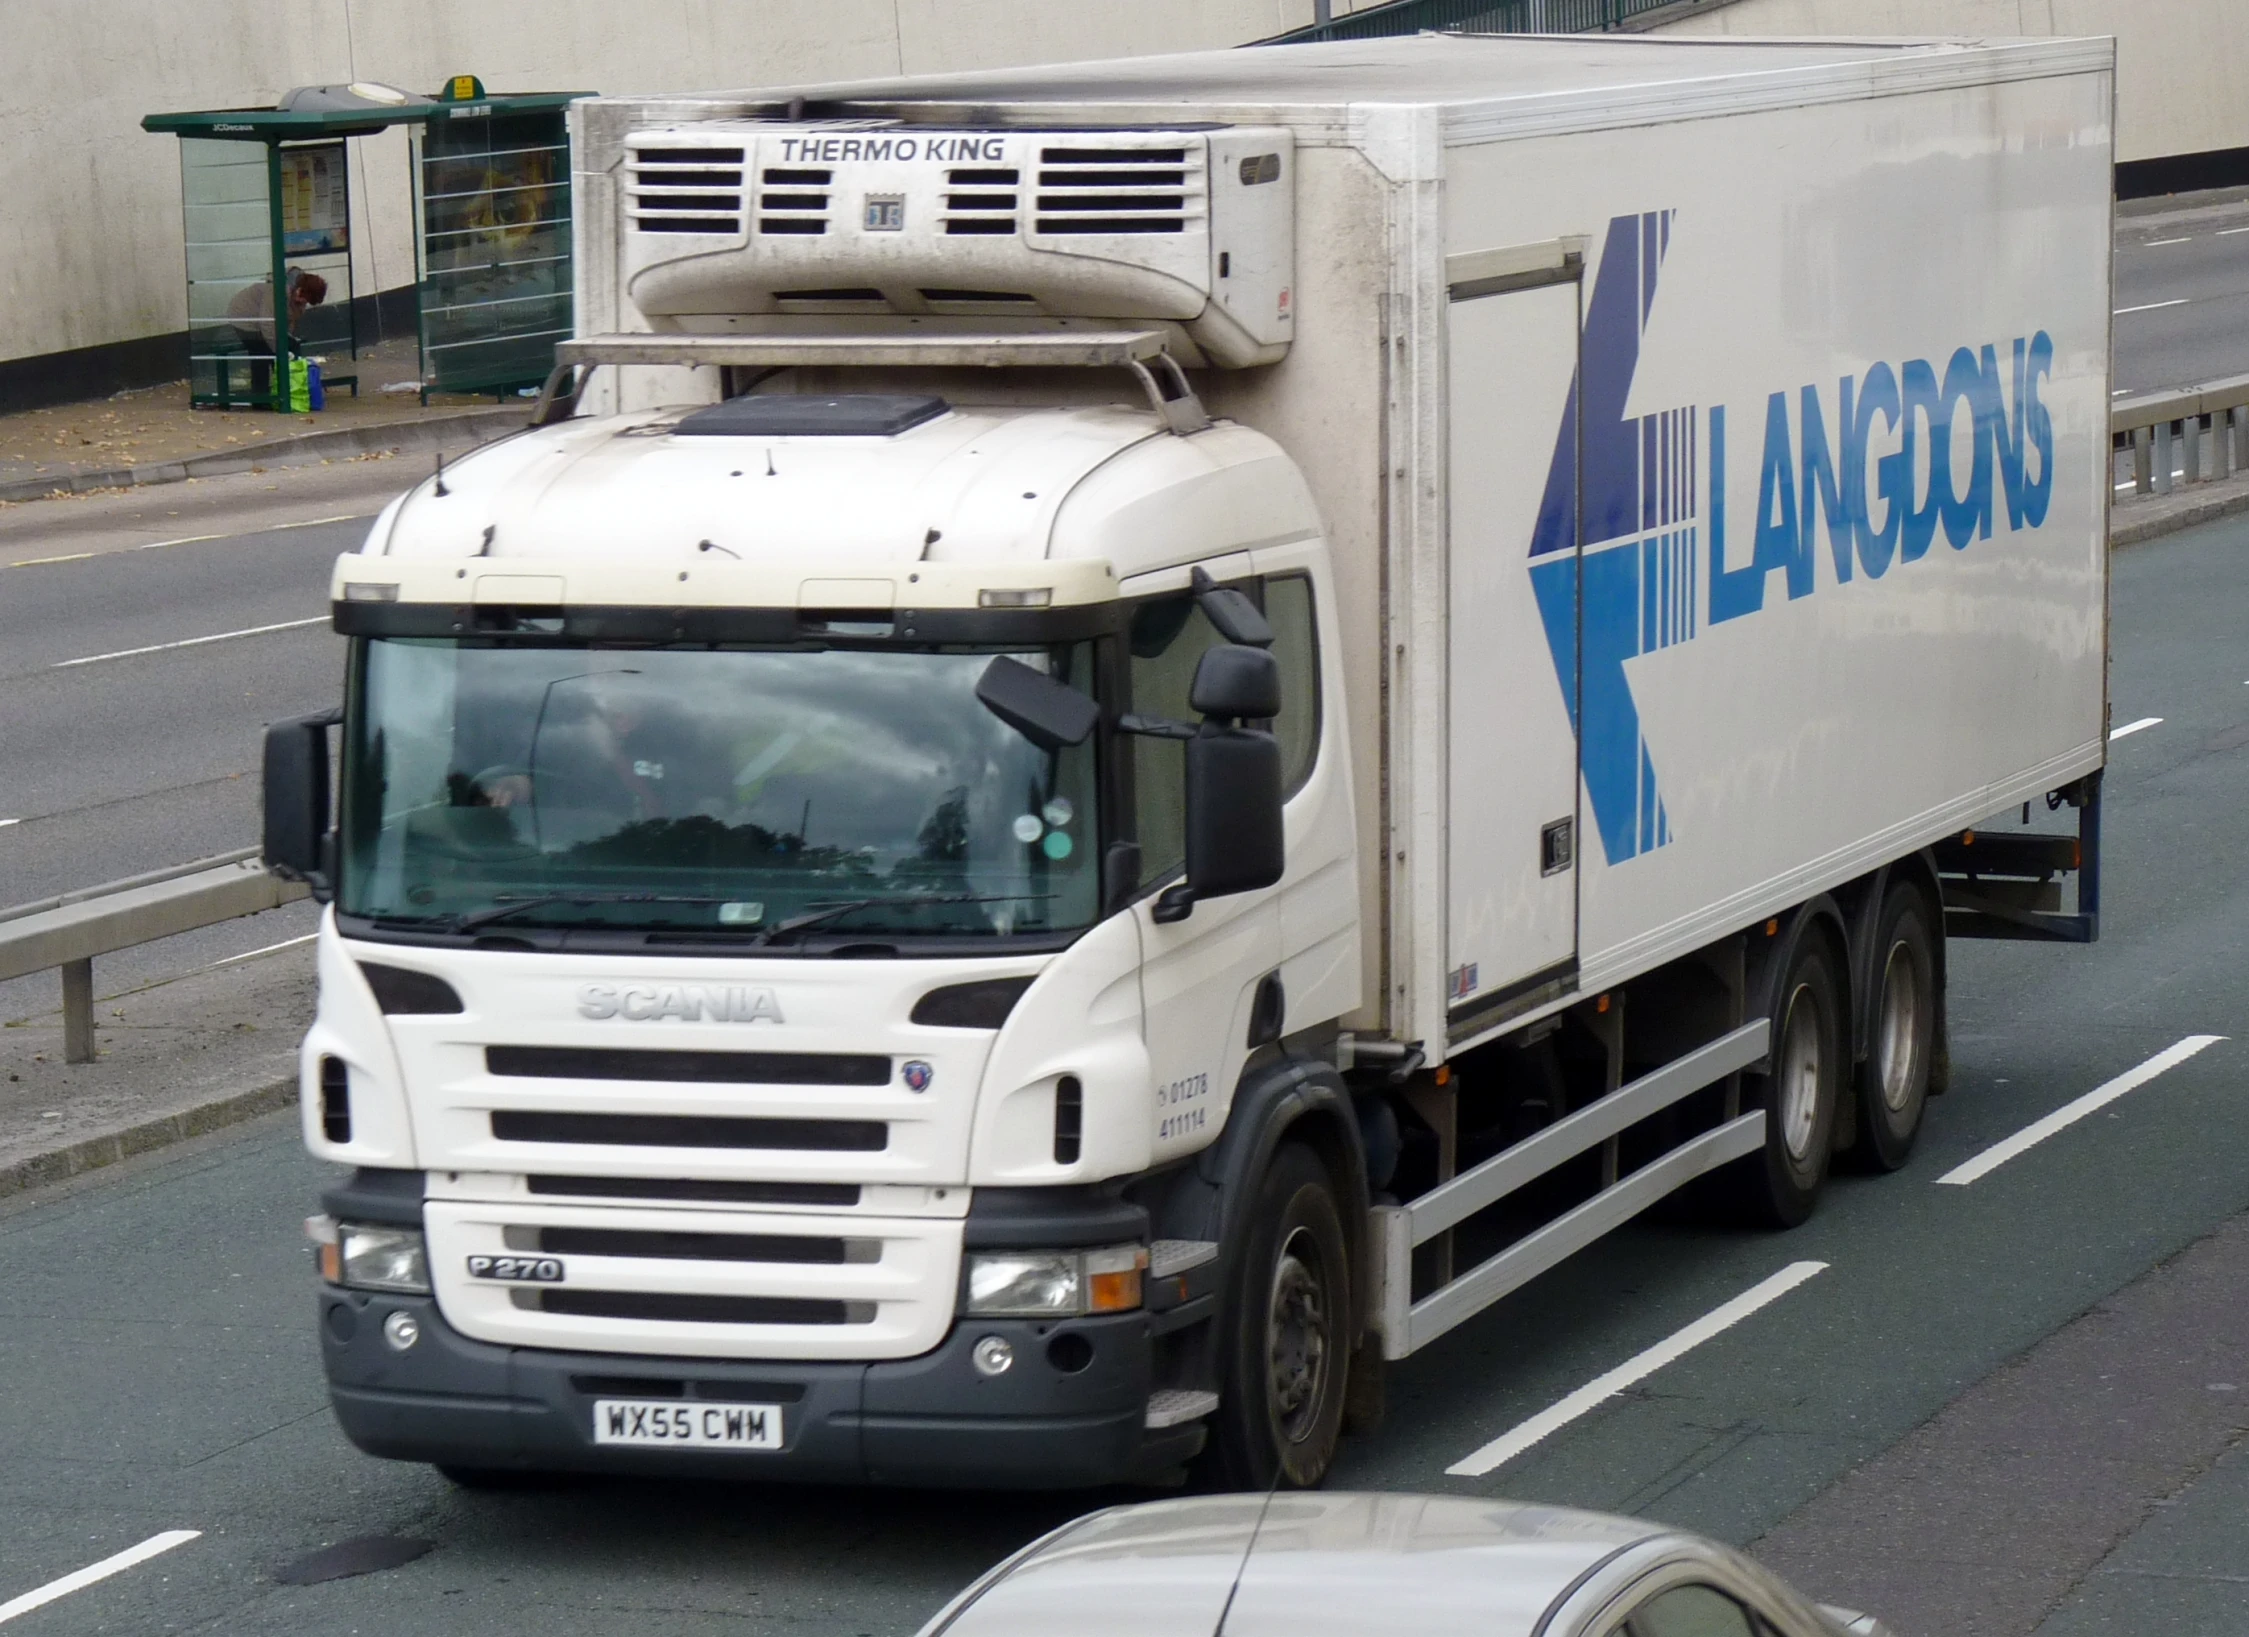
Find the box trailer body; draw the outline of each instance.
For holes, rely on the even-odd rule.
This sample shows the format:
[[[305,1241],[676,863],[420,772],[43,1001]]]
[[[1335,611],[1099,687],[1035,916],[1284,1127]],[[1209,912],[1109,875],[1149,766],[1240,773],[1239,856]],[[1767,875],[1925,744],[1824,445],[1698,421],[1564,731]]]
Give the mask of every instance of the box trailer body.
[[[360,1170],[329,1216],[415,1235],[435,1295],[337,1285],[323,1297],[339,1412],[364,1448],[461,1466],[666,1464],[903,1481],[1082,1483],[1164,1469],[1214,1441],[1241,1475],[1318,1476],[1352,1369],[1406,1354],[1684,1181],[1798,1158],[1814,1190],[1831,1145],[1910,1141],[1923,1084],[1880,1125],[1884,1008],[1908,1008],[1907,1081],[1941,1055],[1942,934],[2091,937],[2104,745],[2112,55],[2107,42],[1702,42],[1428,37],[766,93],[588,101],[574,110],[581,332],[534,429],[403,497],[336,571],[337,624],[355,637],[339,905],[323,931],[321,1018],[305,1048],[308,1142]],[[680,695],[691,653],[865,645],[991,653],[1084,637],[1105,712],[1080,797],[1026,798],[1017,833],[1089,907],[1067,932],[986,952],[898,931],[858,949],[672,936],[673,953],[551,928],[528,890],[452,920],[370,910],[365,883],[412,876],[414,819],[351,761],[382,708],[386,788],[443,773],[449,727],[380,701],[385,686],[443,715],[462,644],[563,644],[533,699],[531,786],[542,723],[587,656]],[[1285,868],[1271,884],[1195,897],[1173,867],[1228,828],[1151,810],[1186,727],[1148,722],[1158,649],[1199,609],[1199,630],[1276,656]],[[1289,1246],[1334,1237],[1281,1198],[1311,1155],[1323,1166],[1341,1236],[1307,1409],[1243,1399],[1239,1335],[1283,1325]],[[977,1307],[979,1269],[1060,1243],[1075,1254],[1076,1308]],[[2079,812],[2078,838],[1993,837],[1964,865],[1979,820],[2039,800]],[[883,1137],[735,1142],[721,1126],[825,1110]],[[986,1027],[926,1026],[920,996],[989,982],[1014,986]],[[371,962],[441,980],[458,1010],[394,1008],[363,974]],[[1486,1214],[1576,1164],[1585,1187],[1530,1228]],[[880,1064],[859,1092],[792,1084],[789,1056]],[[766,1382],[771,1432],[689,1426]],[[1135,1282],[1129,1312],[1089,1307],[1107,1256]],[[1264,642],[1205,594],[1232,584],[1263,606]],[[1791,994],[1837,1015],[1798,1049]],[[733,898],[709,913],[770,931],[781,913]],[[700,1070],[647,1070],[650,1027]],[[1206,712],[1203,739],[1259,728]]]

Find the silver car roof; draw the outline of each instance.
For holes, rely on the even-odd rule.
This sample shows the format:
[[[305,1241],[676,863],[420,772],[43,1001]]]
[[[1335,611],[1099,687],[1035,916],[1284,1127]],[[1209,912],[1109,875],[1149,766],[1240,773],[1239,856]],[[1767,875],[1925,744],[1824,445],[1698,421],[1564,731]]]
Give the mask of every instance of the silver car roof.
[[[1587,1572],[1625,1548],[1668,1532],[1657,1525],[1552,1507],[1448,1497],[1320,1492],[1255,1495],[1208,1496],[1119,1508],[1091,1515],[1047,1537],[968,1593],[927,1629],[954,1637],[1203,1637],[1214,1631],[1238,1569],[1242,1579],[1226,1621],[1226,1637],[1316,1637],[1394,1629],[1426,1637],[1530,1637],[1544,1611]],[[1254,1529],[1256,1549],[1242,1562]]]

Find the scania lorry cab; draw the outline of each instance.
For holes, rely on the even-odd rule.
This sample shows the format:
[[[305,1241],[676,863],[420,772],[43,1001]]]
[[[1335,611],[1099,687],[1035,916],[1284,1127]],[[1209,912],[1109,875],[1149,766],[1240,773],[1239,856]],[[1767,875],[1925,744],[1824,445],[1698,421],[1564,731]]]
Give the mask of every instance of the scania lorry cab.
[[[340,1422],[359,1447],[477,1481],[534,1469],[918,1484],[1083,1486],[1208,1470],[1232,1484],[1317,1483],[1344,1427],[1379,1415],[1381,1372],[1673,1191],[1785,1227],[1812,1210],[1832,1159],[1896,1168],[1942,1084],[1946,935],[2092,937],[2105,702],[2107,48],[1518,42],[1426,38],[773,95],[583,102],[573,112],[581,310],[529,427],[439,471],[391,504],[334,571],[332,611],[351,653],[341,711],[274,726],[266,744],[266,858],[322,895],[319,1013],[302,1049],[305,1140],[340,1170],[314,1219],[321,1345]],[[1951,306],[1831,279],[1767,304],[1774,261],[1859,257],[1903,234],[1931,276],[1978,268]],[[1951,134],[1906,195],[1895,191],[1897,103]],[[2035,798],[2079,821],[2073,834],[1968,827]],[[2014,204],[2025,130],[2073,132]]]

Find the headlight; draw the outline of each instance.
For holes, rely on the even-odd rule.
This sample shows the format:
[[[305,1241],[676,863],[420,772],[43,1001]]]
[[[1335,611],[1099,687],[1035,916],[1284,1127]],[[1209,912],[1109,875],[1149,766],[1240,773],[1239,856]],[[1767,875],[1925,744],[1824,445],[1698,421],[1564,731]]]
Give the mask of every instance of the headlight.
[[[1148,1263],[1145,1247],[1136,1244],[1081,1251],[1012,1251],[971,1253],[968,1259],[966,1313],[977,1316],[1068,1317],[1134,1310],[1142,1304],[1142,1273]]]
[[[335,1225],[333,1241],[315,1241],[322,1276],[330,1282],[349,1288],[427,1295],[430,1291],[423,1235],[417,1230],[344,1223]]]

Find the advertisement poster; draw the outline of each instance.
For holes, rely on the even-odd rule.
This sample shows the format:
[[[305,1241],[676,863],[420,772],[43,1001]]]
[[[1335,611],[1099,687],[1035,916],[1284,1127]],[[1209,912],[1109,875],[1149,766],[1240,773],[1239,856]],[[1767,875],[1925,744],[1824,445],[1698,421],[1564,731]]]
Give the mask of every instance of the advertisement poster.
[[[347,195],[344,142],[311,147],[283,149],[279,155],[284,250],[288,255],[348,249]]]

